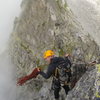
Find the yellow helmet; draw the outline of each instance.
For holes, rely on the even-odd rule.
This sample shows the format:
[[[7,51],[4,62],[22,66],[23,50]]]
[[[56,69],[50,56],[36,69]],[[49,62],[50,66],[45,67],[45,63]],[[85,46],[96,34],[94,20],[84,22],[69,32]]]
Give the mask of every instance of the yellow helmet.
[[[43,56],[44,58],[45,59],[50,56],[53,56],[54,54],[55,53],[51,50],[46,50],[48,51],[45,51]]]

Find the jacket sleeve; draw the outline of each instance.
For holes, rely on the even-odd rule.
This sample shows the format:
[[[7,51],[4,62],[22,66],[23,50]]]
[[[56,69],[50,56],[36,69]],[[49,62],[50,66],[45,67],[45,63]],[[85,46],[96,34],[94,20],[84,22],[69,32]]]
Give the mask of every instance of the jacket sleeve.
[[[41,75],[46,79],[50,78],[53,73],[55,69],[53,68],[55,68],[53,64],[49,65],[46,73],[42,71],[39,72],[40,76]]]

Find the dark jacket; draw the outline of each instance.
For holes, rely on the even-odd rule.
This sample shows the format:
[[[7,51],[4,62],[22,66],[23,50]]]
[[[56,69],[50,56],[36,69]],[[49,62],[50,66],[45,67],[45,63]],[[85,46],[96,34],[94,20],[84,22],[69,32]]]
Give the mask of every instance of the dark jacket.
[[[54,75],[56,67],[57,67],[62,60],[63,62],[65,58],[66,61],[66,63],[67,61],[71,68],[71,63],[69,59],[66,57],[66,58],[59,57],[55,57],[51,59],[51,63],[49,65],[46,73],[45,74],[42,70],[39,74],[41,75],[46,79],[50,78],[53,74]]]

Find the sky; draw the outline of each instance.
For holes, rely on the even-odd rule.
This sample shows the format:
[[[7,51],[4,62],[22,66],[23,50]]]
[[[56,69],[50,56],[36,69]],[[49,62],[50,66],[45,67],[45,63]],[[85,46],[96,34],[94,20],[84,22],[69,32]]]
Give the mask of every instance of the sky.
[[[11,31],[12,33],[14,18],[15,20],[15,16],[18,16],[20,12],[20,5],[22,0],[0,0],[0,53],[5,49],[9,38]]]

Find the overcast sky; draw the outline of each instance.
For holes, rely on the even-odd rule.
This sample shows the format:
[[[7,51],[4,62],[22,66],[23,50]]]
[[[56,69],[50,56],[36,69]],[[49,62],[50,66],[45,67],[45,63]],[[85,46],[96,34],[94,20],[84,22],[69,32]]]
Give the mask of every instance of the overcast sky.
[[[0,0],[0,100],[17,100],[15,99],[16,97],[16,83],[14,83],[14,79],[15,73],[14,75],[15,71],[12,69],[15,68],[10,61],[9,57],[6,53],[6,52],[3,53],[4,50],[7,46],[8,41],[11,31],[12,33],[13,23],[16,15],[17,16],[18,16],[20,12],[20,8],[21,0]]]
[[[20,11],[20,5],[22,0],[0,0],[0,52],[4,49],[10,34],[12,32],[13,24],[15,16],[18,16]]]

